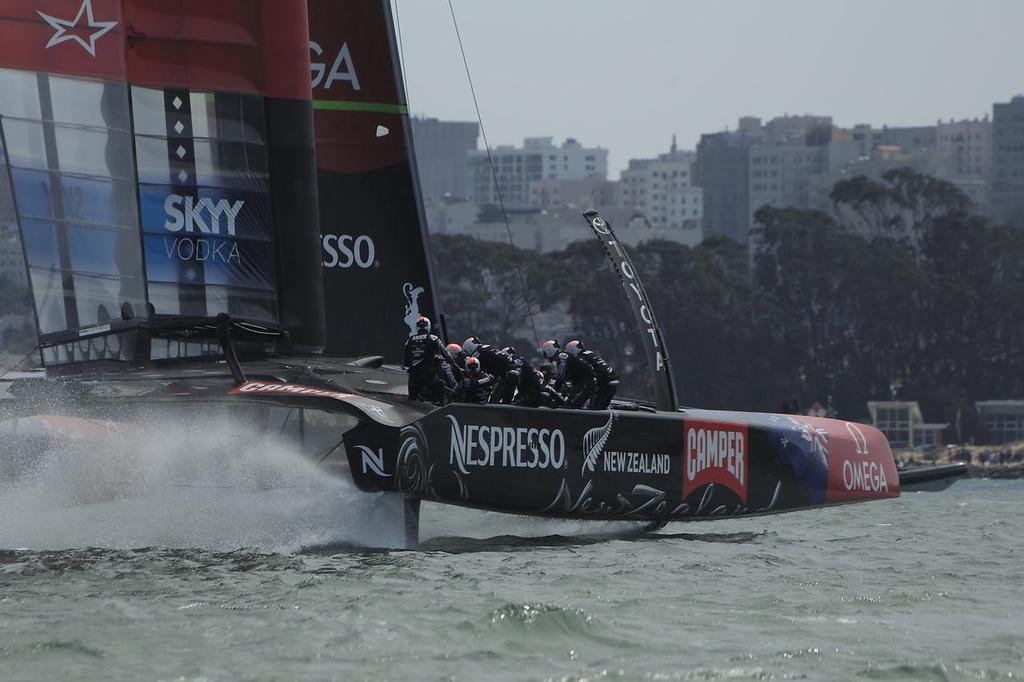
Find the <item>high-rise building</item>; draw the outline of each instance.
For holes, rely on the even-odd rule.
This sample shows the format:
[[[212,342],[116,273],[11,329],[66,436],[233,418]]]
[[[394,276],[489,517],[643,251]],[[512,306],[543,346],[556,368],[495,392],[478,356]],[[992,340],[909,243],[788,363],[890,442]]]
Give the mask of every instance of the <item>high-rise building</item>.
[[[992,138],[992,154],[991,197],[992,207],[997,216],[1014,224],[1024,226],[1024,96],[1017,95],[1009,103],[996,103],[993,107]]]
[[[755,223],[754,214],[762,205],[807,208],[813,204],[814,177],[837,169],[857,158],[860,146],[850,133],[833,127],[831,117],[804,115],[778,117],[757,128],[760,120],[750,116],[740,119],[740,131],[703,135],[698,147],[695,182],[703,188],[705,236],[723,235],[750,246],[750,232]]]
[[[446,196],[466,199],[470,194],[470,180],[466,162],[467,154],[478,147],[479,125],[474,122],[463,122],[441,121],[437,119],[416,117],[411,120],[421,191],[426,200],[436,200]]]
[[[818,176],[836,171],[858,157],[858,144],[851,140],[830,140],[823,144],[753,145],[750,149],[749,210],[750,226],[754,224],[754,213],[763,206],[810,208],[813,201],[814,179]]]
[[[569,138],[558,148],[550,137],[525,138],[523,147],[501,146],[492,149],[489,159],[485,150],[470,151],[467,158],[472,184],[471,195],[475,203],[482,205],[495,205],[499,203],[499,197],[492,174],[491,163],[501,191],[501,199],[508,209],[526,208],[530,206],[530,182],[540,180],[606,180],[608,167],[608,150],[598,147],[592,148],[584,147],[575,139]]]
[[[731,238],[740,243],[747,244],[749,232],[749,190],[750,186],[749,151],[751,147],[763,141],[763,133],[754,133],[748,129],[741,132],[725,132],[702,135],[697,148],[693,182],[703,190],[703,222],[704,236],[722,235]]]
[[[672,229],[699,229],[703,216],[703,190],[692,185],[693,164],[696,160],[696,153],[691,151],[679,151],[674,139],[670,151],[653,159],[631,159],[627,168],[621,172],[617,203],[621,207],[634,209],[641,213],[653,227]]]

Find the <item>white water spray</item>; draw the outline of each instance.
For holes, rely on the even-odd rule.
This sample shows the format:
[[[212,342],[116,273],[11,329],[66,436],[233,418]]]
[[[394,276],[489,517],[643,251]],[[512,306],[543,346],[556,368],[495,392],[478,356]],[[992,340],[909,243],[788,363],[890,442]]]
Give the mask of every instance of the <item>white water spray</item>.
[[[16,459],[18,475],[0,481],[0,548],[58,549],[88,547],[121,548],[160,546],[227,551],[245,547],[274,552],[292,552],[304,547],[345,543],[364,546],[403,546],[402,504],[398,496],[370,495],[358,491],[343,471],[340,476],[323,471],[286,439],[231,420],[223,418],[182,422],[166,419],[140,427],[93,420],[87,438],[73,429],[63,429],[39,451],[2,452],[7,467]]]

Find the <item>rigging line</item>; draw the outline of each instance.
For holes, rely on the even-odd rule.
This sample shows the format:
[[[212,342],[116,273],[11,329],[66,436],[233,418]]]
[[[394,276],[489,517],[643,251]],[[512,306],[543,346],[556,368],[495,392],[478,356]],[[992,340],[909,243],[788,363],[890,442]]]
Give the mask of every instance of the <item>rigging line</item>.
[[[30,351],[16,364],[0,373],[0,378],[2,378],[21,367],[29,358],[41,348],[41,344],[38,344]]]
[[[486,132],[466,53],[459,28],[454,7],[453,0],[448,0],[451,15],[472,96],[493,182],[509,240],[510,245],[516,247],[513,238],[500,184],[497,177],[491,149]],[[528,289],[525,277],[520,266],[516,261],[515,266],[521,283],[524,301],[527,307],[527,314],[533,334],[535,345],[539,346],[540,342],[533,312],[533,305],[528,293]]]
[[[404,42],[403,43],[400,15],[400,0],[394,0],[395,14],[395,22],[397,31],[399,60],[402,75],[400,81],[402,85],[406,109],[409,109],[410,104],[409,99],[407,83],[408,71],[406,70]]]

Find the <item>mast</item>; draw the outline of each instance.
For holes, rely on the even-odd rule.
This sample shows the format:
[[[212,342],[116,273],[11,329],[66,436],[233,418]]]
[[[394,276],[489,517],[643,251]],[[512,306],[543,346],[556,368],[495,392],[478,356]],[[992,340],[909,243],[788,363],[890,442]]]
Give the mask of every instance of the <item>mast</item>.
[[[651,369],[657,410],[675,411],[677,407],[677,398],[663,336],[637,270],[615,236],[611,225],[592,209],[583,214],[595,236],[602,245],[614,268],[628,304],[642,333],[644,351]]]

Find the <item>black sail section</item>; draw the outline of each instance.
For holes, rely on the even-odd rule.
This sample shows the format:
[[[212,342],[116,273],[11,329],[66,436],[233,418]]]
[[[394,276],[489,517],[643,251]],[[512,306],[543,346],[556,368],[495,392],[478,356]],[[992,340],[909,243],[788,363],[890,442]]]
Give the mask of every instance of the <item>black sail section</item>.
[[[642,333],[644,350],[649,368],[652,373],[656,405],[659,410],[675,411],[677,403],[666,346],[638,272],[624,249],[615,236],[610,224],[594,211],[587,211],[584,215],[595,236],[604,248],[619,278],[624,295]]]
[[[417,315],[438,316],[426,244],[426,232],[411,142],[411,131],[388,0],[309,0],[311,67],[315,116],[323,271],[326,305],[327,353],[342,356],[380,354],[393,363],[400,360],[405,338],[414,331]]]

